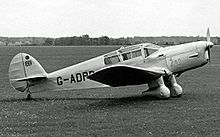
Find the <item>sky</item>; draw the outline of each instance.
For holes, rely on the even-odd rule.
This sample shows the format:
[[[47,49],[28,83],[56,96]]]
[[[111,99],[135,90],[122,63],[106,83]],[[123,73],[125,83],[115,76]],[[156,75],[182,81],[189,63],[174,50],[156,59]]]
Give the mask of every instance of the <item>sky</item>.
[[[206,34],[207,27],[209,27],[212,36],[220,36],[220,0],[0,0],[0,36],[11,37],[58,37],[79,36],[87,34],[91,37],[109,36],[113,38],[141,36],[205,36]]]

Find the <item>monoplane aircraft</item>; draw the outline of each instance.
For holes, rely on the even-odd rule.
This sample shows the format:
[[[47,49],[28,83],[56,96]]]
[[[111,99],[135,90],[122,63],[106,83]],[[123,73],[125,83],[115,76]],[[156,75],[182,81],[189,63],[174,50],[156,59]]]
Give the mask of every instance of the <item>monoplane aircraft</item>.
[[[165,99],[172,97],[180,97],[182,94],[182,88],[176,81],[176,77],[186,71],[200,67],[206,64],[210,61],[210,50],[213,46],[213,44],[210,40],[209,28],[207,31],[207,41],[200,41],[166,47],[161,47],[151,43],[145,43],[124,47],[106,54],[97,57],[72,66],[55,71],[56,72],[47,73],[39,63],[38,61],[28,54],[22,53],[17,54],[12,60],[9,67],[9,79],[13,88],[19,91],[27,93],[27,99],[31,99],[31,94],[41,92],[46,92],[69,90],[92,88],[109,87],[114,87],[145,84],[149,84],[143,94]]]

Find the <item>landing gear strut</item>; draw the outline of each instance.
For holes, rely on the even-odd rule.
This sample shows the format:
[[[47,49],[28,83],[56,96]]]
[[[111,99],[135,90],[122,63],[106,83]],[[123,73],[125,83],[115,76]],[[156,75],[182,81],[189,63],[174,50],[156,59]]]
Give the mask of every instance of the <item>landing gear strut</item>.
[[[30,87],[29,84],[30,86],[29,81],[27,81],[27,87],[25,88],[27,95],[26,99],[28,100],[32,100],[31,93],[29,87]]]

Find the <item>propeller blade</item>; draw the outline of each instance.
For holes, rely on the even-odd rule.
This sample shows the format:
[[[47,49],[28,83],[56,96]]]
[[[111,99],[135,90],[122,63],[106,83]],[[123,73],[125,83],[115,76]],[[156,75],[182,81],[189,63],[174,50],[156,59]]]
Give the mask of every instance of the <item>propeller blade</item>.
[[[211,55],[210,46],[208,46],[208,57],[209,65],[211,62]]]
[[[213,42],[212,44],[210,34],[209,28],[207,28],[207,32],[206,36],[207,40],[207,45],[208,57],[208,61],[210,65],[211,59],[211,52],[210,50],[213,46]]]
[[[207,40],[209,43],[211,41],[209,27],[207,30],[207,36],[206,34]]]

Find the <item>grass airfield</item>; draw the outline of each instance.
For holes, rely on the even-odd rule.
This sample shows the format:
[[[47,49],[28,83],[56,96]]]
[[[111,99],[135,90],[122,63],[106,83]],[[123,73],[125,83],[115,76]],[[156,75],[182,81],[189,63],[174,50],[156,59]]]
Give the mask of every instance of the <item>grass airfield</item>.
[[[58,136],[89,136],[93,137],[100,136],[114,136],[118,137],[125,136],[168,136],[179,136],[188,137],[203,136],[216,137],[220,136],[220,47],[216,46],[211,49],[211,55],[212,59],[210,65],[183,73],[177,80],[180,85],[182,85],[184,91],[181,98],[171,98],[168,100],[159,100],[148,97],[141,96],[141,92],[146,90],[146,85],[117,88],[108,88],[84,90],[47,93],[33,94],[34,100],[30,101],[25,101],[26,95],[12,89],[8,80],[8,69],[10,61],[14,55],[20,52],[24,52],[28,53],[38,60],[47,72],[51,72],[105,53],[116,49],[119,47],[94,47],[89,47],[0,47],[1,52],[0,56],[1,60],[0,65],[1,70],[0,75],[0,136]]]

